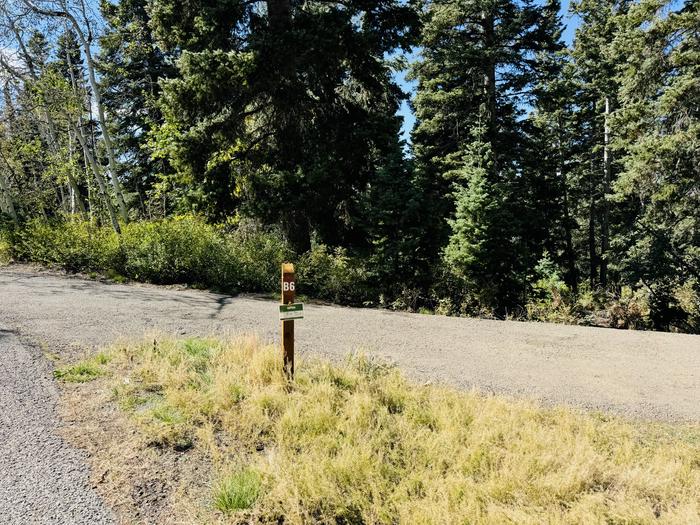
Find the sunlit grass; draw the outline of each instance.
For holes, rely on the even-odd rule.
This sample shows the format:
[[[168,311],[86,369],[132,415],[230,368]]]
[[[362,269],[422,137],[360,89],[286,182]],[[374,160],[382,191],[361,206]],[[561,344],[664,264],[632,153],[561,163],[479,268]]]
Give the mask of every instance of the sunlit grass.
[[[408,382],[396,369],[363,357],[354,357],[339,367],[320,361],[298,363],[295,382],[285,380],[278,348],[258,344],[253,338],[230,342],[199,340],[150,342],[113,350],[113,360],[102,367],[114,373],[114,398],[153,445],[183,449],[192,446],[209,458],[211,489],[206,510],[214,521],[278,523],[471,523],[475,524],[608,523],[700,523],[700,430],[697,426],[643,425],[600,415],[586,415],[567,409],[543,409],[528,403]]]
[[[62,367],[54,370],[53,374],[56,379],[67,382],[81,383],[91,381],[99,377],[104,374],[103,365],[107,364],[110,358],[108,354],[104,353],[100,353],[91,358],[71,366]]]
[[[214,490],[214,504],[216,508],[226,514],[239,510],[250,509],[256,502],[259,496],[261,489],[261,478],[257,471],[250,469],[246,469],[223,477],[217,484]]]

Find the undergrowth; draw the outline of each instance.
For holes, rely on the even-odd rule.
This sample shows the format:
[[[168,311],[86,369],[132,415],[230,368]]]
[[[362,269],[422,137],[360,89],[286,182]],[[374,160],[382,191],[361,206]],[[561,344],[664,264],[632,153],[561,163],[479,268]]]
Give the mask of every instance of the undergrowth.
[[[11,245],[9,239],[9,235],[7,231],[0,227],[0,266],[6,265],[10,263],[11,259],[12,252]]]
[[[191,455],[190,462],[203,455],[210,482],[199,489],[209,491],[201,510],[201,522],[254,523],[387,523],[553,524],[700,523],[700,430],[697,426],[641,425],[598,414],[588,415],[564,408],[544,409],[525,402],[428,385],[419,386],[405,379],[395,368],[358,355],[337,366],[321,360],[299,362],[294,382],[285,380],[278,349],[245,338],[234,341],[191,339],[153,341],[112,349],[109,362],[98,367],[109,376],[104,385],[149,446]]]
[[[323,245],[317,245],[297,258],[278,230],[261,227],[253,223],[242,222],[234,226],[226,224],[213,225],[196,216],[186,215],[162,220],[134,222],[122,225],[121,236],[109,228],[78,220],[31,220],[17,227],[0,227],[0,264],[11,260],[33,262],[73,272],[84,272],[94,276],[100,273],[116,281],[132,280],[160,284],[187,284],[229,293],[248,292],[278,292],[281,262],[298,261],[297,270],[300,276],[299,293],[319,299],[344,301],[349,304],[362,304],[370,298],[365,281],[369,278],[362,265],[341,250],[333,251]]]
[[[0,222],[0,265],[12,260],[30,262],[95,276],[102,274],[117,282],[131,280],[161,284],[185,284],[233,294],[241,292],[274,293],[279,291],[280,264],[288,260],[296,263],[299,296],[354,306],[381,306],[394,309],[464,316],[516,319],[640,329],[658,329],[700,333],[700,290],[697,280],[691,279],[669,287],[665,294],[653,294],[643,285],[591,290],[582,284],[574,293],[564,281],[557,267],[546,253],[535,268],[520,306],[498,312],[474,291],[484,283],[473,283],[441,263],[430,271],[420,270],[408,279],[390,261],[316,243],[305,253],[294,253],[280,230],[245,221],[211,224],[194,214],[158,220],[133,222],[122,225],[121,236],[106,226],[65,217],[48,220],[30,220],[17,225]],[[658,314],[672,307],[674,318],[661,319]]]

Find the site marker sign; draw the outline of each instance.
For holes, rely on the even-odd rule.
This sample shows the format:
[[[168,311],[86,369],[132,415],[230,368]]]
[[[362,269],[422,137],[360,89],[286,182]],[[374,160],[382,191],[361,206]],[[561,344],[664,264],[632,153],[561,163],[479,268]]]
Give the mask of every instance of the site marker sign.
[[[285,305],[281,304],[279,307],[280,315],[280,320],[284,320],[303,319],[303,303],[293,303]]]
[[[303,316],[303,305],[299,303],[295,303],[295,272],[293,264],[289,263],[283,263],[281,270],[281,299],[280,310],[281,332],[281,342],[283,357],[283,366],[288,378],[291,380],[294,374],[294,319],[301,319]]]

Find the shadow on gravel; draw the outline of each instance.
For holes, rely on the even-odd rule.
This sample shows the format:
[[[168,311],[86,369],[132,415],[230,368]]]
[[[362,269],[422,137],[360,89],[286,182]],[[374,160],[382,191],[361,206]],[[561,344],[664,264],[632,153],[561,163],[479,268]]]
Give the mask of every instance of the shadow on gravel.
[[[2,329],[0,327],[0,339],[8,337],[15,337],[19,334],[14,330],[10,330]]]
[[[118,300],[123,299],[128,299],[147,302],[179,303],[191,307],[205,307],[218,312],[231,300],[231,296],[224,296],[211,292],[203,291],[205,295],[196,298],[190,291],[201,293],[201,290],[178,290],[178,294],[173,294],[171,289],[153,289],[131,285],[126,285],[93,281],[77,281],[70,280],[53,283],[43,276],[39,275],[23,281],[22,286],[30,292],[34,291],[41,295],[66,295],[72,292],[94,292],[98,291],[101,296]]]

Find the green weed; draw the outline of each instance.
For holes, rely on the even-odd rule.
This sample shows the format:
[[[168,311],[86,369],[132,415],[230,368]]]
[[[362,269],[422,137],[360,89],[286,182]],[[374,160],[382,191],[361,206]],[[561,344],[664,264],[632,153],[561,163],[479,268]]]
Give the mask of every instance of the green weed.
[[[98,378],[104,374],[103,370],[94,361],[87,361],[78,364],[54,370],[53,374],[56,379],[66,382],[81,383],[88,382]]]
[[[247,468],[232,474],[223,478],[217,485],[214,492],[214,506],[222,512],[227,514],[238,510],[251,509],[256,502],[261,492],[262,484],[262,480],[260,474],[253,469]]]

